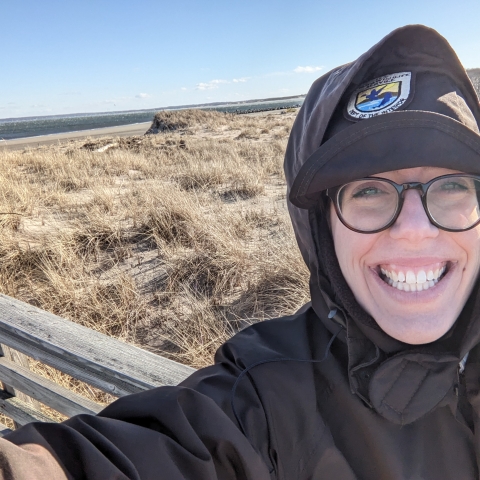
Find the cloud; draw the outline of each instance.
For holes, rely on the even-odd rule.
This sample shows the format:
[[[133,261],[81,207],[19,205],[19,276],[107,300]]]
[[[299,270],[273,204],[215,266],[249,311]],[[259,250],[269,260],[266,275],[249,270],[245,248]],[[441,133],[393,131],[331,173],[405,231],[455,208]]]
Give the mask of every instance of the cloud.
[[[231,83],[226,80],[218,79],[214,79],[209,82],[197,84],[195,88],[198,90],[209,90],[219,88],[217,87],[221,84]]]
[[[234,84],[235,83],[242,83],[246,82],[251,78],[249,77],[242,77],[240,78],[235,78],[232,80]]]
[[[323,69],[323,66],[309,66],[301,67],[303,66],[299,66],[294,69],[294,72],[299,73],[311,73],[319,71]]]
[[[181,87],[182,92],[183,91],[186,91],[188,89],[185,87]]]
[[[140,93],[136,95],[135,98],[143,99],[145,98],[149,98],[150,96],[149,94],[145,93]]]

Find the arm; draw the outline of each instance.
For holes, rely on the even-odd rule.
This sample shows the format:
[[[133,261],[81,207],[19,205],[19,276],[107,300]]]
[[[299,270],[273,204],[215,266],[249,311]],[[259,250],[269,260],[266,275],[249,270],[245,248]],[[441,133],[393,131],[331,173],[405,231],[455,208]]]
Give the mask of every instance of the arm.
[[[96,416],[80,415],[60,424],[30,424],[8,435],[5,440],[0,440],[0,457],[3,469],[3,478],[26,479],[30,480],[50,478],[127,479],[193,479],[197,480],[234,479],[269,480],[268,445],[263,409],[253,388],[247,380],[238,395],[239,409],[246,412],[242,415],[242,423],[246,429],[249,440],[240,431],[230,409],[231,388],[241,368],[229,357],[228,348],[224,346],[223,353],[216,356],[220,363],[197,372],[179,387],[163,387],[119,399]],[[248,431],[253,433],[254,447]]]

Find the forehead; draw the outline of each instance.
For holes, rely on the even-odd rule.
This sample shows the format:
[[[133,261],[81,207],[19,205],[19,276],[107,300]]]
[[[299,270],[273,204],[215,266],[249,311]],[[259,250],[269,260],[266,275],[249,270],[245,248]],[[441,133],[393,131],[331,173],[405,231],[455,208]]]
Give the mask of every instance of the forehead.
[[[410,168],[398,170],[393,170],[373,175],[371,176],[383,177],[398,183],[414,182],[416,181],[424,183],[436,177],[448,174],[457,173],[465,173],[458,170],[435,167],[416,167],[414,168]]]

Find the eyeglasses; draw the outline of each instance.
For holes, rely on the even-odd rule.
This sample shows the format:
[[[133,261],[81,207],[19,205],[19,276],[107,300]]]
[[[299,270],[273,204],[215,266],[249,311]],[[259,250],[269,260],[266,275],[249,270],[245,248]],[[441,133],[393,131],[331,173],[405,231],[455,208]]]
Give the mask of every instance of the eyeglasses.
[[[480,176],[464,174],[451,174],[437,177],[426,183],[414,182],[399,184],[387,179],[375,177],[367,177],[327,190],[327,196],[332,199],[337,214],[340,220],[347,228],[360,233],[376,233],[391,227],[397,219],[401,211],[404,200],[404,192],[411,189],[419,191],[424,209],[429,221],[440,229],[452,232],[459,232],[469,230],[480,223],[480,209],[479,205],[480,191]]]

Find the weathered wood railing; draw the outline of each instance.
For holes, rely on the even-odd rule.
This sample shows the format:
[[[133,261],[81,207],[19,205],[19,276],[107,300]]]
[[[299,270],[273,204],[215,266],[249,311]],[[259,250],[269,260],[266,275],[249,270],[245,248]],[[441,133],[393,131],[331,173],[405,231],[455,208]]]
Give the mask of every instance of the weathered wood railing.
[[[103,407],[31,371],[22,354],[39,361],[114,396],[119,397],[164,385],[176,385],[192,373],[194,369],[117,340],[7,296],[0,294],[0,380],[3,384],[0,394],[0,412],[11,418],[19,426],[34,421],[53,421],[40,411],[40,402],[69,417],[79,413],[95,414]],[[0,436],[10,431],[0,424]]]

